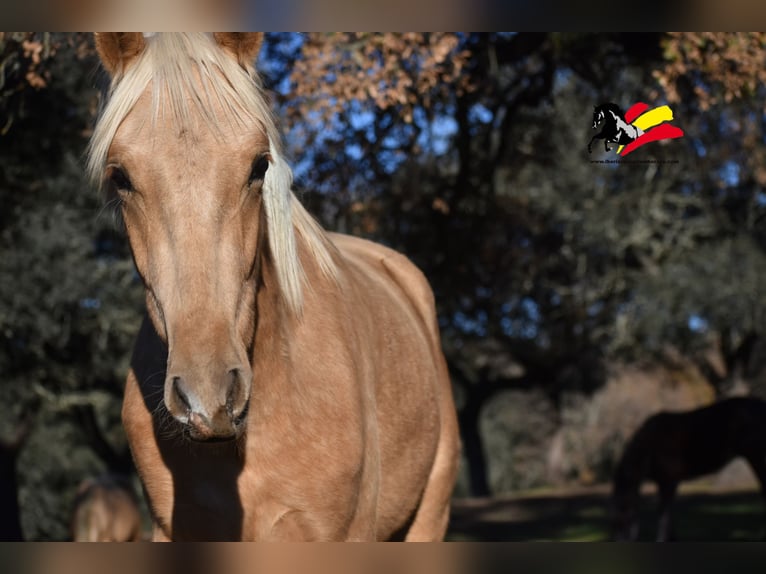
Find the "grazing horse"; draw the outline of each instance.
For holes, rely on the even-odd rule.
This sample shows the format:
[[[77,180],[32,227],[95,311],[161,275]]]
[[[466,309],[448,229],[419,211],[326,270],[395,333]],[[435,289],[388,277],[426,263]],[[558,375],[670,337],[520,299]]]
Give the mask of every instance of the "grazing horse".
[[[659,522],[657,541],[666,541],[672,539],[671,508],[679,482],[715,472],[737,457],[746,458],[760,484],[762,493],[766,498],[766,402],[755,398],[740,397],[724,400],[702,408],[686,412],[662,412],[647,419],[629,441],[616,469],[613,482],[613,532],[616,539],[637,540],[639,523],[637,509],[640,501],[640,486],[645,479],[657,483],[659,498]]]
[[[111,79],[111,92],[92,135],[87,170],[118,200],[136,267],[145,285],[148,316],[139,332],[126,385],[122,415],[131,450],[152,511],[154,540],[440,540],[445,533],[459,455],[458,428],[448,373],[440,345],[433,295],[422,273],[401,254],[371,242],[324,231],[308,214],[291,192],[291,171],[284,159],[278,132],[252,64],[260,48],[262,33],[168,34],[97,33],[96,48]]]
[[[84,480],[78,489],[71,525],[71,534],[74,542],[118,542],[139,541],[141,537],[141,518],[137,499],[128,481],[120,477],[109,475],[104,475],[97,478]]]
[[[628,123],[625,119],[624,114],[619,106],[613,103],[606,103],[595,107],[593,115],[592,129],[598,129],[602,122],[604,122],[603,127],[600,132],[593,136],[588,144],[588,152],[592,153],[592,145],[596,139],[603,139],[604,143],[605,151],[610,151],[609,143],[615,143],[621,145],[625,145],[631,143],[644,133],[641,129]]]

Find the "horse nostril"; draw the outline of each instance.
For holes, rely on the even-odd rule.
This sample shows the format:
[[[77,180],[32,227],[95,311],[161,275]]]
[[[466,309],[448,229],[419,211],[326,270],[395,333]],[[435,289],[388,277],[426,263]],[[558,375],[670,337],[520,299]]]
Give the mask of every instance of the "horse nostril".
[[[230,418],[233,420],[241,421],[248,405],[249,391],[249,371],[238,367],[230,369],[227,373],[225,408]]]
[[[182,387],[183,383],[181,377],[176,376],[172,378],[173,391],[175,392],[176,396],[185,408],[187,412],[191,410],[191,405],[188,397],[186,393]]]
[[[244,406],[241,412],[237,416],[232,415],[233,419],[232,422],[236,425],[241,425],[246,420],[249,409],[249,401],[247,401]]]
[[[228,370],[227,377],[226,410],[231,414],[232,413],[239,389],[241,377],[240,376],[240,370],[236,368]]]

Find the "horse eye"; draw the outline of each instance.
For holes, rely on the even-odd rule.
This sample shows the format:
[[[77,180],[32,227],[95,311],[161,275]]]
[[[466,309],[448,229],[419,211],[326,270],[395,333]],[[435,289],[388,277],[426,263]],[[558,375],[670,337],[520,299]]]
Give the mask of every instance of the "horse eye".
[[[134,188],[127,174],[120,168],[115,167],[111,169],[109,177],[109,183],[116,191],[132,192]]]
[[[255,181],[263,181],[266,172],[269,166],[269,159],[268,155],[264,154],[255,160],[253,163],[250,175],[248,181],[248,185],[252,185]]]

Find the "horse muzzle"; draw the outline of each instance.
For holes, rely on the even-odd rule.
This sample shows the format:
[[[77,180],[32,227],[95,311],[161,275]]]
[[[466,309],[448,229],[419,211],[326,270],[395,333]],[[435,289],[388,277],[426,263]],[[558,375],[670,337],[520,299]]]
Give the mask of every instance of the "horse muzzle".
[[[217,382],[209,379],[193,379],[178,373],[168,376],[165,385],[165,405],[169,413],[183,426],[184,436],[196,442],[220,442],[233,440],[241,436],[246,424],[252,375],[249,368],[231,368]]]

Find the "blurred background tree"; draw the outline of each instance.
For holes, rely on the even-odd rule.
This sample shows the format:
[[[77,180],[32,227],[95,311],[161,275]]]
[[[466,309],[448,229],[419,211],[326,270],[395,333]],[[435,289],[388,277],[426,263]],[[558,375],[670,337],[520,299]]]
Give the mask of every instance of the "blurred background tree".
[[[489,495],[561,481],[606,481],[624,438],[647,413],[666,406],[689,407],[735,391],[766,395],[762,360],[765,278],[764,34],[269,34],[258,65],[280,116],[300,196],[327,228],[372,238],[403,251],[424,270],[435,290],[444,345],[458,401],[466,461],[458,494]],[[9,438],[31,416],[31,431],[18,449],[18,480],[23,532],[30,539],[63,539],[76,484],[88,474],[130,468],[119,420],[120,396],[130,348],[143,306],[142,289],[109,205],[84,183],[81,157],[98,107],[101,76],[89,37],[80,34],[4,33],[0,41],[0,400],[7,408],[0,435]],[[671,106],[684,138],[645,146],[630,155],[638,163],[606,164],[589,162],[607,157],[601,148],[587,152],[593,106],[610,100],[625,108],[638,101]]]
[[[120,399],[132,341],[139,324],[143,294],[124,241],[100,196],[85,183],[81,161],[99,99],[95,83],[97,64],[87,35],[7,33],[0,38],[0,83],[2,87],[0,153],[0,399],[5,409],[0,428],[3,436],[12,436],[18,426],[31,417],[34,423],[17,456],[23,531],[28,539],[64,539],[68,534],[68,520],[77,484],[86,476],[103,472],[113,465],[129,468],[130,459],[119,421]],[[112,445],[116,456],[111,460],[103,446]]]

